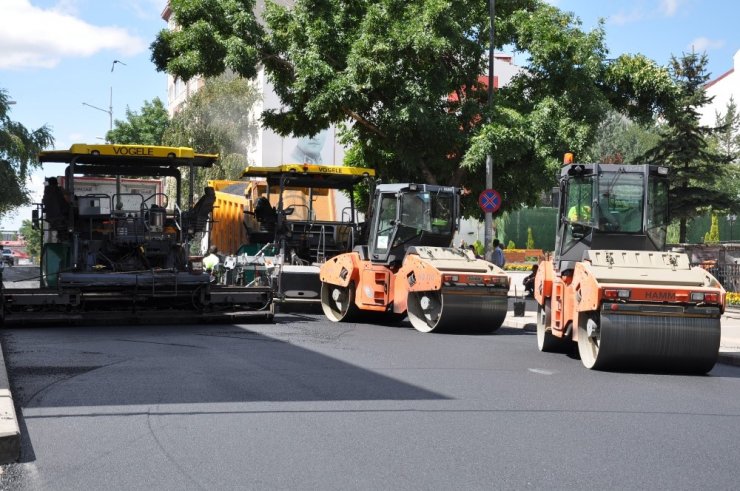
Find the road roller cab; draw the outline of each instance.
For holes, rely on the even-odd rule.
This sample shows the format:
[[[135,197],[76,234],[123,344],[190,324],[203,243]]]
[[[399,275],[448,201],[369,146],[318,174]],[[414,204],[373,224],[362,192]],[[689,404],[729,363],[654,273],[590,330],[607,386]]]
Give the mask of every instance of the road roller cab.
[[[459,226],[459,192],[458,188],[420,184],[381,184],[376,187],[369,216],[368,240],[352,252],[332,258],[321,268],[322,294],[322,307],[329,320],[338,321],[351,319],[361,312],[374,312],[389,319],[402,319],[407,313],[413,326],[420,331],[492,331],[500,327],[506,314],[509,279],[503,270],[488,262],[477,258],[469,251],[450,247],[455,232]]]
[[[718,356],[721,314],[724,310],[725,292],[719,282],[704,269],[690,266],[687,254],[664,251],[668,217],[668,168],[649,165],[581,164],[565,163],[560,180],[556,245],[553,257],[541,264],[535,282],[535,298],[538,303],[537,340],[540,351],[566,351],[576,342],[583,365],[595,369],[632,369],[704,373],[712,368]]]

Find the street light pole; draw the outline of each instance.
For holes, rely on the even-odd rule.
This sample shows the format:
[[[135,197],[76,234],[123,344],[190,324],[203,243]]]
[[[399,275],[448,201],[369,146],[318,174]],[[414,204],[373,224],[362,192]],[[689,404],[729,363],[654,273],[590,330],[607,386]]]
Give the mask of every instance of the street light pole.
[[[490,112],[489,124],[493,122],[494,64],[494,28],[495,6],[495,0],[489,0],[489,17],[490,23],[489,38],[488,81],[488,101]],[[486,259],[492,258],[492,235],[493,221],[491,212],[485,212],[485,217],[484,238]],[[491,151],[489,151],[486,158],[486,189],[491,189],[493,186],[492,178],[493,168],[493,159]]]
[[[112,131],[113,127],[113,93],[112,80],[111,82],[109,94],[109,106],[107,110],[88,103],[83,102],[82,104],[105,113],[109,115],[109,131]],[[113,60],[111,68],[111,73],[113,73],[116,64],[120,64],[126,66],[126,64],[119,60]]]
[[[84,105],[108,114],[109,118],[109,132],[111,132],[113,128],[113,94],[112,79],[111,81],[109,96],[109,106],[107,110],[85,102],[81,102]],[[122,209],[121,192],[121,182],[120,175],[116,175],[116,192],[117,200],[116,209]],[[117,63],[125,66],[126,64],[119,60],[113,60],[111,68],[111,72],[112,74]],[[107,134],[105,140],[107,144],[108,142]]]
[[[105,113],[109,115],[109,129],[112,130],[113,123],[113,119],[112,102],[111,103],[111,107],[110,105],[109,109],[104,109],[88,103],[84,102],[82,102],[82,104],[89,107],[100,111]],[[112,100],[112,87],[111,89],[111,102]]]
[[[737,215],[732,214],[728,214],[727,217],[727,221],[729,222],[730,226],[730,242],[732,242],[733,238],[733,227],[734,223],[737,219]]]

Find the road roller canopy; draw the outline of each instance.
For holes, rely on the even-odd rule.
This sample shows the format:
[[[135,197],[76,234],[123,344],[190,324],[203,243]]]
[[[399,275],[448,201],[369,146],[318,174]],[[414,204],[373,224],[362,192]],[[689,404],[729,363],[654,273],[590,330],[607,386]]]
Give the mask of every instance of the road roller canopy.
[[[555,254],[572,261],[579,261],[585,250],[599,249],[661,250],[664,246],[668,219],[668,184],[667,168],[648,165],[580,164],[570,164],[563,168],[560,186],[561,193],[559,206],[560,220]]]
[[[382,184],[377,186],[374,199],[372,223],[373,231],[369,243],[369,253],[372,260],[380,262],[391,262],[403,259],[406,250],[412,246],[421,245],[447,247],[451,244],[454,233],[458,229],[459,206],[459,194],[456,188],[421,184]]]

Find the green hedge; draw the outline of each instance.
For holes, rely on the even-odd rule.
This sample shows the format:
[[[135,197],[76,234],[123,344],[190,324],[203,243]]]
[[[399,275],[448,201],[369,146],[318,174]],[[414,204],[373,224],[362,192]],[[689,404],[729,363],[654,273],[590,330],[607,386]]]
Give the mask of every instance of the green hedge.
[[[499,238],[503,244],[507,244],[511,241],[519,248],[526,248],[528,228],[531,227],[534,241],[534,247],[546,251],[553,251],[555,246],[555,240],[557,217],[557,210],[553,208],[541,207],[543,208],[526,208],[513,212],[508,213],[503,219],[503,234],[499,233]],[[687,243],[703,243],[705,235],[711,227],[711,213],[707,213],[689,221],[687,227]],[[718,215],[719,223],[720,241],[731,241],[730,233],[732,232],[732,240],[740,242],[740,220],[733,223],[732,228],[726,214]],[[677,224],[673,224],[671,229],[677,230]],[[669,242],[673,242],[671,237],[669,232]]]
[[[504,225],[504,238],[503,243],[514,242],[517,248],[525,248],[527,243],[528,233],[528,228],[532,228],[532,234],[534,242],[534,248],[546,251],[550,251],[554,250],[557,214],[557,210],[553,208],[526,208],[513,212],[509,213]]]

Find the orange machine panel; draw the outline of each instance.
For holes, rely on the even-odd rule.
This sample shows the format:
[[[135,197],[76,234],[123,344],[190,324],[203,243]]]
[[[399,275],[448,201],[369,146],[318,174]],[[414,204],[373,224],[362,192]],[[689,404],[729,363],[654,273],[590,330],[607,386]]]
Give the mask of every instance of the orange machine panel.
[[[374,264],[367,262],[363,262],[361,267],[360,278],[360,282],[356,291],[355,302],[361,309],[379,311],[385,311],[392,300],[393,296],[392,281],[392,272],[387,266]]]
[[[352,282],[359,285],[360,279],[360,271],[364,262],[360,258],[358,252],[352,252],[339,255],[331,258],[322,265],[320,269],[320,281],[327,283],[346,287]]]
[[[554,266],[552,260],[548,260],[540,262],[537,274],[535,278],[535,284],[534,293],[536,301],[541,305],[545,304],[546,300],[552,296],[552,284],[555,277]]]

